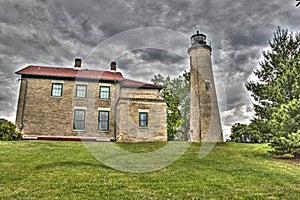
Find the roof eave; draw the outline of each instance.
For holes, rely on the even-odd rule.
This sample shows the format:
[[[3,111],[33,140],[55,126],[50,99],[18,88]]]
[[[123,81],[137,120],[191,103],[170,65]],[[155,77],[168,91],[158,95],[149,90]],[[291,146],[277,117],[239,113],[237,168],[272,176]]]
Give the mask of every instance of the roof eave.
[[[123,79],[111,79],[97,78],[85,77],[75,76],[77,77],[71,76],[60,76],[50,75],[34,74],[23,73],[15,72],[16,74],[21,75],[27,76],[40,77],[46,77],[51,78],[51,77],[55,78],[68,79],[76,79],[76,78],[80,79],[91,80],[96,80],[113,81],[120,81]]]
[[[154,86],[140,85],[141,86],[133,85],[121,85],[122,88],[136,88],[151,89],[157,89],[161,90],[163,88],[160,86]]]

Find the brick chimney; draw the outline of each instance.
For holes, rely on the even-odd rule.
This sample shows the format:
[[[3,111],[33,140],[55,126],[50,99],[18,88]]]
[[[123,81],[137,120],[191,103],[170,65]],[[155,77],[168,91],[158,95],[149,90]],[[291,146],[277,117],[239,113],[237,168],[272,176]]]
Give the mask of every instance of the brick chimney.
[[[116,71],[116,62],[111,62],[111,71]]]
[[[77,70],[81,69],[82,59],[80,58],[75,58],[75,62],[74,69],[78,69]]]

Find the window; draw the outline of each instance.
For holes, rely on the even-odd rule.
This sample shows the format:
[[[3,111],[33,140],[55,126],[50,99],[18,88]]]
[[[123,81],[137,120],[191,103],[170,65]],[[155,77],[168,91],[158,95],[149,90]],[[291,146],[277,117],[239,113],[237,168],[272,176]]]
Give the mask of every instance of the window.
[[[62,95],[63,84],[61,83],[52,83],[52,85],[51,96],[56,97],[61,97]]]
[[[108,131],[109,129],[109,111],[99,111],[98,122],[98,129],[101,131]]]
[[[207,91],[211,90],[211,86],[210,82],[205,82],[205,87]]]
[[[76,130],[85,130],[85,112],[87,111],[83,110],[76,109],[74,112],[74,122],[73,129]]]
[[[148,127],[148,113],[146,112],[140,112],[139,115],[139,126],[142,127]]]
[[[87,89],[87,85],[81,85],[77,84],[76,87],[76,97],[79,98],[86,98]]]
[[[100,97],[98,98],[103,99],[109,99],[110,97],[110,87],[108,86],[100,86]]]

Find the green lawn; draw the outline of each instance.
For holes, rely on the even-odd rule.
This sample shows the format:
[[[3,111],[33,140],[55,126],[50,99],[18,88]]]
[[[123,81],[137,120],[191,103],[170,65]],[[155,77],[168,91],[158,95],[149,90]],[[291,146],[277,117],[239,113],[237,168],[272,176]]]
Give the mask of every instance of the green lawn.
[[[78,142],[23,141],[4,142],[0,140],[0,199],[300,199],[300,164],[272,158],[267,152],[268,148],[267,144],[251,144],[223,143],[217,144],[211,153],[200,160],[199,155],[200,144],[192,144],[183,156],[170,165],[158,171],[146,173],[126,173],[112,169],[102,164],[92,156],[82,143]],[[163,147],[166,143],[123,143],[117,145],[121,148],[135,152],[143,152]]]

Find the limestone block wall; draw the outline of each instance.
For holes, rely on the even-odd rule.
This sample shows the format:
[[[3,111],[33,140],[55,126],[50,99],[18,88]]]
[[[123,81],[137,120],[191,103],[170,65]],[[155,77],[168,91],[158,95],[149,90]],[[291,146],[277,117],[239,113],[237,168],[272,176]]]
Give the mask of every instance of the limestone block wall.
[[[157,89],[152,89],[136,88],[122,87],[120,97],[123,98],[137,98],[154,99],[159,99],[159,90]]]
[[[110,92],[110,99],[105,100],[99,99],[99,90],[101,83],[91,81],[87,82],[83,81],[65,80],[40,79],[38,78],[26,78],[27,82],[26,103],[25,102],[23,124],[24,124],[23,133],[26,135],[33,135],[37,136],[40,135],[63,136],[92,136],[113,138],[114,126],[114,105],[119,94],[119,86],[112,83],[111,84],[105,83],[111,87]],[[73,130],[74,112],[75,109],[81,109],[86,110],[85,129],[84,131]],[[110,112],[109,119],[109,131],[103,132],[98,132],[98,111],[102,109],[108,110]],[[23,105],[26,81],[22,80],[20,88],[16,121],[17,127],[21,123],[22,113],[22,107]],[[51,94],[52,83],[63,83],[63,92],[62,97],[52,97]],[[75,98],[76,84],[82,84],[87,85],[87,97],[82,99],[82,98]]]
[[[223,141],[222,136],[222,131],[217,98],[213,74],[211,59],[211,50],[208,46],[204,45],[197,45],[189,48],[188,52],[190,56],[191,74],[191,98],[190,125],[194,142],[200,142],[198,141],[206,142]]]
[[[165,101],[161,100],[149,100],[145,99],[143,100],[139,99],[121,98],[118,105],[118,120],[117,118],[118,126],[118,141],[123,142],[142,142],[167,141],[167,124],[166,105]],[[148,127],[139,127],[139,111],[148,112]]]
[[[23,123],[24,125],[23,130],[24,134],[35,135],[70,135],[72,132],[72,122],[73,118],[72,101],[68,98],[64,97],[73,95],[73,84],[69,81],[60,82],[64,84],[63,87],[63,97],[51,97],[51,88],[52,84],[51,80],[47,79],[26,78],[27,82],[26,103],[25,102]],[[17,126],[21,123],[22,109],[24,98],[25,89],[26,81],[22,79],[21,85],[19,99],[16,122]]]

